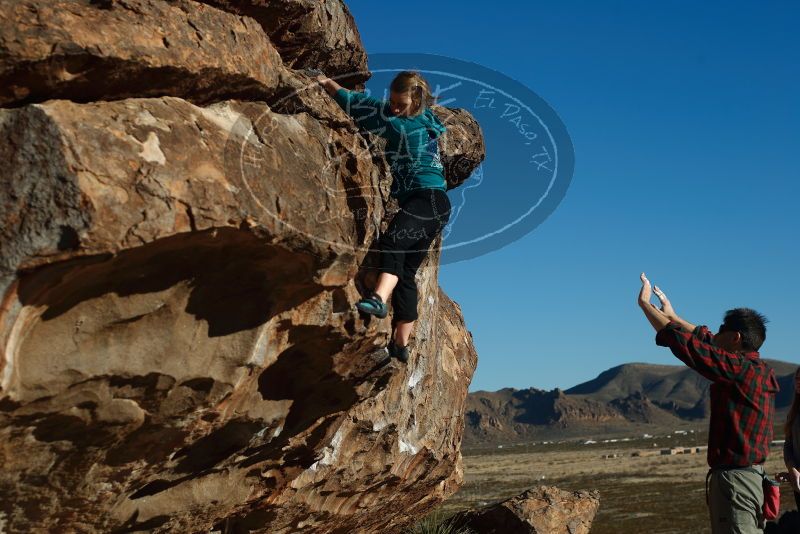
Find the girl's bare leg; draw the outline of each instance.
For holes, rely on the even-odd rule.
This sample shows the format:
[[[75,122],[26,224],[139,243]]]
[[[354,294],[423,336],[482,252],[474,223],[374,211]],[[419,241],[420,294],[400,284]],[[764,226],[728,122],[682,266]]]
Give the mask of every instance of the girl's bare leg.
[[[395,345],[402,347],[407,345],[414,325],[416,321],[405,322],[407,321],[397,321],[395,328],[394,337]]]
[[[384,272],[381,272],[375,289],[375,292],[380,296],[384,303],[388,303],[392,292],[397,284],[399,279],[396,275]]]
[[[381,272],[377,282],[375,292],[380,296],[384,303],[388,303],[392,292],[396,286],[399,280],[398,276],[385,272]],[[395,345],[403,347],[407,345],[414,325],[415,321],[396,321],[394,336]]]

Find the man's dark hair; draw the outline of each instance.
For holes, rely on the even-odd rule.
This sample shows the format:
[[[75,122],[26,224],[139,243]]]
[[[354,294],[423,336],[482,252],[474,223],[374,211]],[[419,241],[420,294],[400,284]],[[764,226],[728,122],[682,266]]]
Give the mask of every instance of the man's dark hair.
[[[769,321],[763,315],[749,308],[738,308],[727,311],[725,314],[723,324],[723,330],[739,332],[741,336],[742,348],[748,351],[758,351],[766,337],[766,323]]]

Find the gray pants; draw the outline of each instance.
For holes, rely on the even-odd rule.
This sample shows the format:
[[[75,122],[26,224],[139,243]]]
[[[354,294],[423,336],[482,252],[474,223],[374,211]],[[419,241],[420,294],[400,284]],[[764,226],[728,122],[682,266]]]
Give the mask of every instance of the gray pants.
[[[713,470],[710,475],[709,494],[708,504],[709,504],[712,534],[748,534],[763,533],[764,523],[762,509],[764,498],[762,484],[762,476],[749,470],[737,469]],[[763,474],[763,466],[753,466],[757,470]]]

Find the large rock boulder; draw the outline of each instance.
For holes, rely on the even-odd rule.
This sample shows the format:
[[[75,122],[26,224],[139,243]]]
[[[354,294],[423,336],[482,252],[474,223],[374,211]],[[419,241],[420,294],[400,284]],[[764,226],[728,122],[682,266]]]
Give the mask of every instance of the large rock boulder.
[[[449,190],[459,186],[468,179],[485,158],[485,148],[483,135],[479,124],[469,112],[461,108],[448,108],[443,106],[433,105],[432,109],[447,127],[447,131],[440,141],[440,151]]]
[[[293,531],[301,520],[321,533],[348,525],[372,530],[407,521],[410,514],[442,499],[461,483],[459,451],[464,397],[477,357],[456,307],[436,288],[436,254],[421,272],[421,294],[432,311],[418,325],[414,355],[407,366],[387,365],[381,347],[389,332],[388,321],[365,321],[354,312],[357,272],[367,253],[373,214],[382,219],[382,198],[361,193],[377,188],[375,167],[351,154],[337,153],[338,173],[323,172],[334,150],[346,151],[350,143],[309,116],[282,116],[257,103],[226,102],[203,108],[169,97],[89,104],[54,101],[0,112],[3,137],[13,140],[2,148],[3,287],[2,432],[2,485],[11,526],[20,530],[81,524],[100,530],[121,527],[202,530],[220,524],[270,527],[271,532]],[[255,165],[253,175],[231,171],[231,149],[240,148]],[[270,123],[267,138],[252,134]]]
[[[314,68],[322,70],[328,76],[335,77],[340,84],[351,89],[361,89],[370,76],[367,65],[367,56],[354,19],[343,0],[199,0],[230,12],[250,16],[261,25],[279,52],[286,65],[294,69]]]
[[[9,106],[60,98],[83,102],[133,97],[172,95],[203,103],[229,98],[269,100],[282,85],[286,70],[277,51],[255,21],[187,0],[120,0],[105,4],[91,0],[3,0],[3,21],[0,25],[0,105]]]
[[[0,106],[16,106],[58,98],[80,102],[169,95],[184,98],[196,104],[207,104],[231,98],[262,101],[282,114],[308,113],[333,128],[353,128],[348,116],[306,75],[297,69],[309,67],[322,68],[331,76],[366,71],[366,56],[351,15],[341,0],[207,0],[220,9],[189,0],[118,0],[103,2],[92,0],[8,0],[4,6],[5,21],[0,26]],[[485,156],[482,131],[473,117],[466,110],[436,106],[435,111],[449,130],[439,143],[450,189],[465,181]],[[361,88],[368,75],[354,75],[336,79],[345,86]],[[292,59],[286,66],[270,38],[282,43],[281,54]]]
[[[11,85],[0,116],[0,246],[0,518],[9,531],[64,531],[395,532],[457,490],[462,480],[460,451],[465,397],[477,357],[459,309],[437,286],[439,252],[432,252],[418,274],[422,315],[416,326],[408,365],[388,360],[383,348],[391,332],[390,321],[359,316],[353,306],[370,279],[377,228],[385,229],[394,208],[387,201],[387,165],[339,108],[318,86],[305,91],[303,77],[282,64],[259,24],[195,2],[146,0],[8,3],[12,15],[0,23],[2,76]],[[62,78],[62,48],[82,59]],[[166,83],[154,74],[179,70],[182,83]],[[170,44],[158,52],[151,40],[165,37]],[[198,54],[197,65],[188,59],[192,38]],[[249,61],[258,47],[269,62]],[[243,87],[257,88],[253,102]],[[29,26],[6,27],[27,19]]]
[[[567,492],[554,487],[541,486],[499,503],[478,509],[461,512],[451,518],[451,524],[459,528],[468,528],[477,534],[588,534],[599,506],[599,492]]]

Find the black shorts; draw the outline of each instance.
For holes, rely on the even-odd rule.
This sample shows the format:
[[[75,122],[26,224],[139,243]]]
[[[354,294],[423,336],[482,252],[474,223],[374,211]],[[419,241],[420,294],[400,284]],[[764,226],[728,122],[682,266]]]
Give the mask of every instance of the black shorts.
[[[400,279],[392,294],[393,317],[395,321],[413,321],[417,319],[417,304],[418,292],[415,278],[418,268],[427,256],[431,244],[444,228],[449,220],[451,209],[450,201],[445,191],[438,189],[422,189],[413,192],[400,203],[400,209],[379,241],[380,251],[380,271],[396,275]]]

